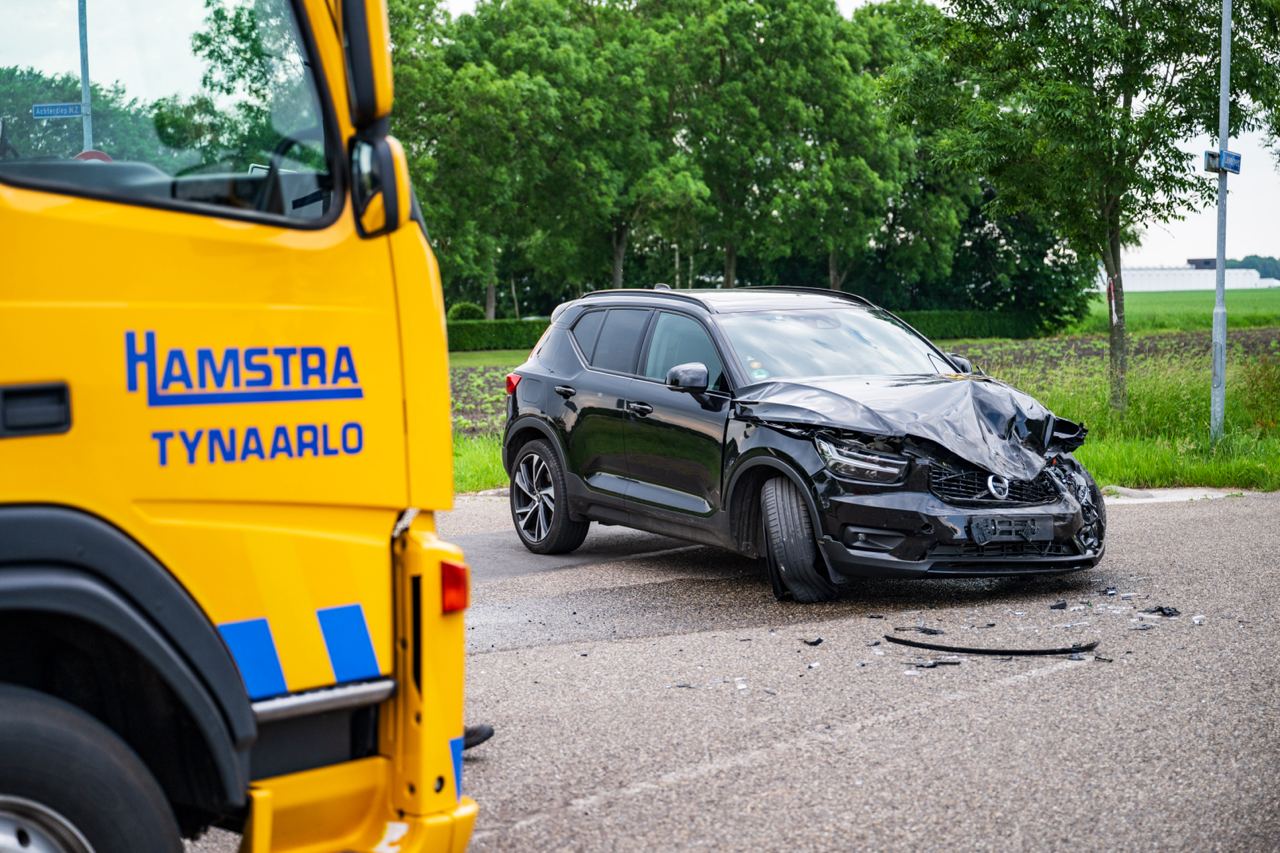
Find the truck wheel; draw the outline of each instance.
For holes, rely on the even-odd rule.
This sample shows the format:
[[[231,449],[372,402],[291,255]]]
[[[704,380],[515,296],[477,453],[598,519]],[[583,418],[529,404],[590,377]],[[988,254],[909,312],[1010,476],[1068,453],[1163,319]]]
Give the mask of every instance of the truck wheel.
[[[513,465],[509,492],[512,517],[515,528],[525,547],[537,554],[560,554],[572,552],[583,543],[589,528],[589,521],[575,521],[570,518],[565,477],[558,455],[545,440],[534,440],[521,446]]]
[[[36,853],[138,853],[142,851],[182,851],[182,842],[174,815],[156,780],[129,746],[103,724],[72,705],[42,693],[17,686],[0,684],[0,850],[18,850]]]
[[[765,542],[764,552],[776,597],[782,600],[784,596],[778,594],[781,588],[798,602],[816,602],[834,599],[838,590],[827,577],[817,552],[816,538],[808,510],[798,489],[788,477],[776,477],[765,482],[761,494],[761,511]]]

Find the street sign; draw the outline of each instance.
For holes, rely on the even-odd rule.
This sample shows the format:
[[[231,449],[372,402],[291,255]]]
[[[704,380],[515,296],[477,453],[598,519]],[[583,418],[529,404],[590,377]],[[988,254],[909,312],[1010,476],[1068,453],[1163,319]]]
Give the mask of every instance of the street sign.
[[[1204,171],[1218,173],[1228,173],[1239,174],[1241,165],[1241,155],[1235,152],[1225,151],[1204,151]]]
[[[78,118],[82,117],[82,103],[56,103],[34,104],[31,109],[31,115],[35,119]]]

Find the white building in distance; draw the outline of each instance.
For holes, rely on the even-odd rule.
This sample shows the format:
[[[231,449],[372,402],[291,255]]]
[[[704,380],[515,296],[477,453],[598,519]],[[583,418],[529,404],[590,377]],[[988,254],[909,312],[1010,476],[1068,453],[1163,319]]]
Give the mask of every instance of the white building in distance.
[[[1176,267],[1123,267],[1122,278],[1125,292],[1172,291],[1213,291],[1216,287],[1215,259],[1189,259],[1186,266]],[[1261,277],[1259,271],[1252,269],[1226,269],[1225,274],[1225,288],[1230,289],[1253,289],[1280,287],[1280,280]],[[1106,278],[1104,270],[1099,277],[1099,290],[1106,290]]]

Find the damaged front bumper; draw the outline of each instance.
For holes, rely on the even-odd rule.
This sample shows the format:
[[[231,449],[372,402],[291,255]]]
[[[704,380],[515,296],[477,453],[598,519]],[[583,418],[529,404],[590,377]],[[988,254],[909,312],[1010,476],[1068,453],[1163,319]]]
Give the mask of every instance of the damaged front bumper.
[[[942,499],[930,491],[927,470],[915,473],[902,488],[851,493],[830,479],[820,489],[824,530],[819,544],[834,581],[840,584],[856,578],[1017,576],[1075,571],[1096,566],[1105,551],[1102,522],[1081,469],[1072,461],[1065,461],[1049,474],[1054,492],[1034,505],[1001,505],[998,501],[979,506],[958,506]]]

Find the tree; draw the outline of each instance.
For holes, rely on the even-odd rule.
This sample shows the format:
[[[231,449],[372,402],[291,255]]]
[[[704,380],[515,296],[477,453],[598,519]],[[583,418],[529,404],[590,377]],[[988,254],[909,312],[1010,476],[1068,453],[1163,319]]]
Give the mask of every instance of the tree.
[[[949,86],[919,85],[915,92],[924,105],[956,119],[944,143],[944,157],[991,177],[1000,207],[1032,213],[1066,237],[1080,254],[1100,259],[1107,275],[1110,312],[1110,378],[1112,407],[1122,409],[1126,404],[1127,345],[1121,253],[1145,222],[1168,220],[1211,197],[1211,182],[1197,173],[1193,156],[1180,150],[1177,143],[1201,131],[1215,132],[1217,121],[1219,6],[1162,0],[952,0],[946,21],[920,31],[925,42],[941,44],[949,69]],[[1231,133],[1276,125],[1280,93],[1280,8],[1268,0],[1242,0],[1237,5],[1233,48]]]

